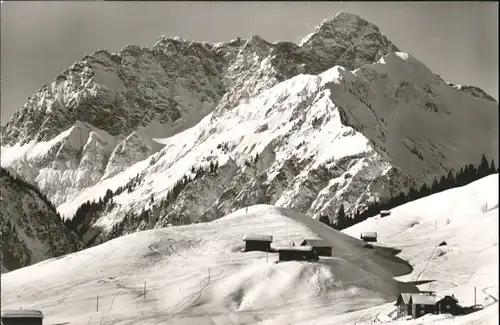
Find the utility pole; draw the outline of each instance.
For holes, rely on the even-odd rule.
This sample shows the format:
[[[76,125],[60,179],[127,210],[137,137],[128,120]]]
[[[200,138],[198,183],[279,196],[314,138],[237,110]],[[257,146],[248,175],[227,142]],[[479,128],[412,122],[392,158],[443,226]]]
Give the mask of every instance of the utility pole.
[[[96,312],[98,312],[99,301],[99,297],[97,294],[96,305]]]
[[[144,282],[144,294],[143,295],[145,299],[146,296],[146,279]]]
[[[474,287],[474,307],[476,304],[476,287]]]
[[[269,249],[267,249],[266,252],[266,263],[268,263],[268,257]]]

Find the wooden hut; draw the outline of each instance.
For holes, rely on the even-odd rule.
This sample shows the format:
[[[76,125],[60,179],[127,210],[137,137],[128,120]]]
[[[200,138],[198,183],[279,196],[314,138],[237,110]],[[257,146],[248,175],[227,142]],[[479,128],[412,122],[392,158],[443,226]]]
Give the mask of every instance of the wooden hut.
[[[426,314],[430,313],[434,313],[436,310],[436,302],[435,297],[429,294],[412,294],[410,300],[412,307],[412,315],[414,319],[418,318]]]
[[[270,247],[273,240],[273,237],[269,235],[246,234],[245,235],[244,233],[243,240],[245,243],[245,250],[246,252],[253,251],[259,251],[268,252],[270,251]]]
[[[362,232],[360,238],[365,242],[377,242],[377,233],[375,232]]]
[[[457,315],[461,314],[461,308],[458,304],[458,300],[453,296],[445,295],[445,296],[436,302],[437,310],[439,314],[444,313],[449,313],[453,315]]]
[[[396,303],[397,309],[397,316],[398,318],[406,316],[411,316],[412,314],[412,307],[410,302],[411,294],[412,293],[401,293],[398,298]]]
[[[301,246],[311,246],[316,253],[317,256],[331,257],[332,255],[332,247],[330,243],[325,240],[317,239],[304,239],[300,245]]]
[[[397,318],[408,316],[412,316],[413,318],[417,318],[423,315],[422,313],[433,313],[436,308],[436,302],[435,297],[432,292],[421,292],[417,293],[401,293],[398,298],[396,303],[397,309]]]
[[[2,325],[43,325],[43,317],[44,317],[42,312],[38,310],[7,310],[2,312],[1,317],[1,321]]]
[[[277,247],[276,250],[279,255],[279,261],[305,261],[318,260],[318,258],[315,251],[314,251],[312,246],[290,246],[288,247]]]
[[[381,210],[380,213],[380,217],[383,218],[390,215],[391,213],[391,211],[387,210]]]

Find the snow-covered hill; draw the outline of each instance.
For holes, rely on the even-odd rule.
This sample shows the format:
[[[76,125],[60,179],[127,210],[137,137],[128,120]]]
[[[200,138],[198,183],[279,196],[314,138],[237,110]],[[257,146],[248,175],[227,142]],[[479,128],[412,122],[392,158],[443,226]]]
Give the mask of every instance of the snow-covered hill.
[[[34,264],[49,258],[56,257],[83,249],[85,247],[79,238],[65,226],[54,207],[38,189],[20,180],[1,167],[0,176],[1,200],[0,204],[1,230],[1,240],[2,244],[1,257],[2,262],[1,269],[2,273]]]
[[[454,294],[462,305],[469,306],[474,305],[474,286],[477,293],[477,304],[488,306],[496,302],[499,290],[498,284],[499,272],[498,221],[499,214],[498,203],[499,178],[497,173],[463,187],[453,189],[409,203],[391,210],[391,215],[383,218],[379,215],[368,219],[345,230],[343,232],[359,238],[361,232],[376,231],[379,237],[379,245],[392,247],[403,250],[398,256],[410,263],[413,268],[412,272],[396,279],[404,282],[417,281],[425,282],[418,289],[426,291],[433,290],[439,293]],[[478,313],[453,319],[454,324],[498,324],[498,305]],[[388,305],[381,314],[381,320],[396,307]],[[429,323],[439,324],[439,316],[428,318]],[[482,315],[489,317],[482,321],[475,319]],[[420,324],[421,322],[402,322],[402,324]],[[443,324],[450,321],[448,317],[443,320]],[[447,245],[439,246],[443,241]]]
[[[471,304],[473,286],[477,286],[477,302],[487,306],[482,311],[453,319],[456,324],[494,324],[498,319],[497,309],[490,305],[498,295],[498,173],[463,187],[440,193],[393,209],[391,216],[383,219],[374,218],[346,230],[352,237],[296,212],[283,208],[261,205],[239,210],[221,219],[208,223],[150,230],[131,234],[56,260],[45,261],[2,276],[2,308],[40,308],[45,314],[47,323],[102,324],[196,324],[211,322],[223,324],[368,324],[389,314],[398,292],[416,289],[410,281],[431,279],[436,281],[432,288],[440,294],[451,291],[464,305]],[[316,262],[295,262],[275,263],[277,255],[259,252],[241,253],[243,233],[269,234],[274,236],[274,245],[289,245],[307,237],[324,238],[332,244],[334,257]],[[403,251],[395,257],[396,249],[377,247],[368,250],[358,238],[360,230],[378,230],[383,245],[393,244]],[[449,324],[450,316],[429,316],[409,324]],[[431,254],[435,246],[444,239],[448,244]],[[398,257],[409,258],[409,264]],[[99,296],[99,306],[96,312],[97,296]]]
[[[9,166],[42,189],[66,218],[71,218],[84,202],[102,199],[108,190],[114,191],[113,200],[81,222],[92,231],[82,234],[88,242],[106,240],[113,227],[117,236],[143,229],[217,219],[242,207],[257,204],[269,204],[290,208],[312,217],[326,214],[333,218],[342,201],[348,213],[363,209],[369,201],[390,196],[414,184],[429,181],[467,163],[476,163],[483,154],[498,163],[498,104],[449,85],[410,55],[401,52],[373,25],[353,14],[341,13],[320,25],[298,45],[287,42],[270,43],[255,35],[247,39],[214,44],[191,42],[177,38],[162,37],[152,49],[128,48],[117,54],[99,51],[74,65],[52,84],[44,87],[17,113],[2,132],[2,166]],[[166,196],[186,174],[193,178],[192,167],[209,166],[210,162],[220,166],[216,172],[185,183],[175,196]],[[140,213],[149,210],[147,221]],[[127,191],[120,190],[130,181]]]

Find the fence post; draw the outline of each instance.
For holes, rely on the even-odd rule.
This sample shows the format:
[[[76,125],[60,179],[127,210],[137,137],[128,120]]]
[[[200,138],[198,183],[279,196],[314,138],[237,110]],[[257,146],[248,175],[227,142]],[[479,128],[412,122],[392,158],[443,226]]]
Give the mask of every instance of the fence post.
[[[144,282],[144,299],[146,295],[146,279]]]
[[[208,268],[208,284],[210,284],[210,268]]]
[[[476,287],[474,287],[474,307],[476,304]]]

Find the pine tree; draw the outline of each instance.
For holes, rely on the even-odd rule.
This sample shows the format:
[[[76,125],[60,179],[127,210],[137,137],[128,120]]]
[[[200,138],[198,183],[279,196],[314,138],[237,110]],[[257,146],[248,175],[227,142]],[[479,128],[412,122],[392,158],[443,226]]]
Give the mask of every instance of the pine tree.
[[[463,186],[464,184],[464,167],[461,167],[459,171],[456,173],[455,180],[457,186]]]
[[[347,223],[346,217],[343,204],[341,204],[337,213],[337,229],[340,230],[344,229],[346,227]]]
[[[495,165],[494,160],[492,160],[490,166],[489,170],[489,174],[493,174],[498,172],[498,170],[497,170]]]
[[[419,198],[420,198],[430,195],[431,192],[426,183],[424,183],[421,187],[419,191]]]
[[[431,193],[433,194],[438,192],[439,188],[439,184],[437,178],[434,178],[433,182],[431,186]]]
[[[408,193],[408,201],[410,201],[410,202],[415,200],[419,198],[419,194],[413,187],[411,188],[410,189]]]
[[[477,170],[477,179],[484,177],[488,175],[489,167],[488,161],[487,160],[484,154],[483,154],[481,158],[481,161]]]
[[[449,189],[456,186],[456,184],[455,179],[451,170],[448,173],[446,183],[446,188],[444,189]]]
[[[331,223],[328,216],[326,215],[321,215],[319,219],[319,221],[331,227]]]
[[[215,166],[213,162],[211,160],[210,162],[210,166],[209,170],[210,174],[213,174],[215,170],[214,167]]]

